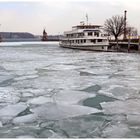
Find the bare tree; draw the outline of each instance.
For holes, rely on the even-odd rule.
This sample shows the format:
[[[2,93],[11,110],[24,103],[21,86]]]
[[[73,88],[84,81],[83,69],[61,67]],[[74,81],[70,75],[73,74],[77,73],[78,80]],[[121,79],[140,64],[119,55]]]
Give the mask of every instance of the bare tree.
[[[113,16],[113,17],[106,20],[104,24],[104,28],[107,33],[115,37],[115,41],[119,42],[118,41],[118,37],[122,35],[124,32],[124,23],[125,21],[123,16],[115,15],[117,16]]]
[[[138,34],[138,32],[136,28],[134,27],[127,27],[127,32],[128,36],[132,36],[133,38],[137,38]]]

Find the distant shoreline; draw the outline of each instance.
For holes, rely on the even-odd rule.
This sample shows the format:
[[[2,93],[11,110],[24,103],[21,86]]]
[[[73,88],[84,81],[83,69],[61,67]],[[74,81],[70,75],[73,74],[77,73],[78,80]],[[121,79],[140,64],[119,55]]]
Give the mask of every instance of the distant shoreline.
[[[59,41],[59,39],[49,39],[46,41],[40,41],[42,40],[38,38],[34,38],[28,39],[21,38],[19,39],[3,39],[2,42],[22,42],[26,41],[24,42],[28,41],[32,41],[30,42],[35,41],[39,41],[43,42],[52,41]]]

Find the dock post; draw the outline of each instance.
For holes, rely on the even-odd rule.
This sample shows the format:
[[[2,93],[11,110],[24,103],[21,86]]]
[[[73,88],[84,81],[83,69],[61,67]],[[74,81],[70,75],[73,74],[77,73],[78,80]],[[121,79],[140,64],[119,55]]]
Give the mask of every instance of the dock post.
[[[128,43],[128,53],[130,50],[130,36],[129,34]]]

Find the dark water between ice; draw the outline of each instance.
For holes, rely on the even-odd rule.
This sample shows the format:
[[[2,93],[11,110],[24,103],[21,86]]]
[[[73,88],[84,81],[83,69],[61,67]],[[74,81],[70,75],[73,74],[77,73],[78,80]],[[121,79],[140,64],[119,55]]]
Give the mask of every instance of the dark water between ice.
[[[30,137],[37,138],[140,138],[140,54],[124,53],[98,52],[94,52],[59,48],[58,43],[48,42],[47,43],[41,42],[23,42],[25,43],[17,42],[10,43],[1,43],[0,46],[0,138],[25,138],[23,137],[32,138]]]

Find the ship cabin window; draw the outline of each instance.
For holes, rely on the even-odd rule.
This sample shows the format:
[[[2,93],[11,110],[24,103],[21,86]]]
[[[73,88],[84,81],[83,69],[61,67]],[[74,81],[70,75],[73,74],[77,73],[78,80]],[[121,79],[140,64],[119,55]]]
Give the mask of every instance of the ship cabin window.
[[[92,39],[91,42],[94,43],[97,41],[94,39]]]
[[[92,32],[88,32],[88,36],[92,36]]]
[[[105,34],[101,34],[101,37],[105,37]]]
[[[84,39],[84,43],[86,43],[86,39]]]
[[[79,40],[75,40],[77,41],[75,42],[79,44]]]
[[[83,40],[81,40],[81,43],[83,43]]]
[[[98,39],[98,42],[102,42],[103,40],[102,39]]]
[[[71,38],[73,38],[73,34],[71,34]]]
[[[72,36],[72,34],[66,34],[67,39],[68,38],[71,38]]]
[[[79,32],[78,37],[83,37],[84,35],[84,33],[80,33]]]
[[[94,32],[94,36],[100,37],[99,36],[99,32]]]

